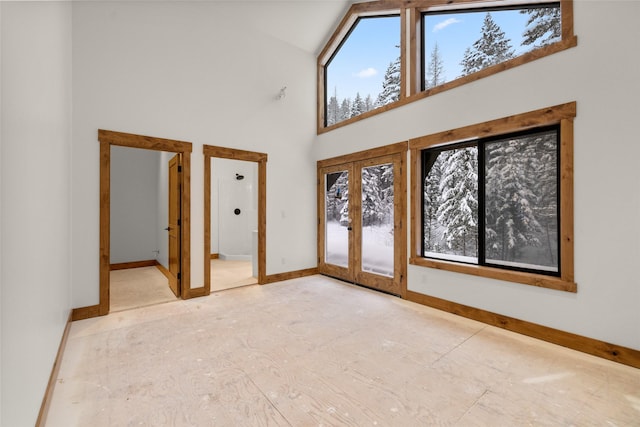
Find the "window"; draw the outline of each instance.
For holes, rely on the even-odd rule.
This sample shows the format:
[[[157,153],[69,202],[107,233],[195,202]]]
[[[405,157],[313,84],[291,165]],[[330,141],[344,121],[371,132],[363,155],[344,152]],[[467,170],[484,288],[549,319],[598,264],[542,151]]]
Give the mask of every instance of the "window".
[[[520,56],[529,51],[553,44],[561,40],[562,29],[560,7],[560,3],[535,4],[487,9],[480,3],[481,8],[426,12],[422,14],[422,60],[422,90],[432,88],[453,80]]]
[[[459,146],[423,150],[423,256],[428,257],[559,276],[558,244],[559,240],[558,190],[559,168],[558,162],[559,132],[558,125],[545,129],[534,129],[519,133],[479,140]]]
[[[325,125],[329,126],[399,100],[400,94],[400,16],[359,18],[336,52],[325,66]]]
[[[575,103],[570,103],[414,139],[410,141],[413,168],[418,171],[412,184],[416,213],[413,223],[414,237],[411,260],[413,264],[575,292],[573,265],[573,118],[575,114]]]
[[[578,45],[577,38],[573,33],[573,0],[552,1],[538,0],[420,0],[410,1],[388,0],[374,0],[353,4],[318,56],[317,67],[317,89],[318,103],[317,132],[322,133],[409,103],[527,63]]]

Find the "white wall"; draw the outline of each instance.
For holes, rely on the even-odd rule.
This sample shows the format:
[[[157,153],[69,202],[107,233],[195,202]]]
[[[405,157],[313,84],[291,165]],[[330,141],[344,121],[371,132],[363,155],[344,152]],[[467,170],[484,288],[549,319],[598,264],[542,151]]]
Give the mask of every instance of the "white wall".
[[[2,67],[2,6],[0,3],[0,166],[2,163],[2,144],[3,126],[2,124],[4,120],[2,114]],[[2,317],[0,313],[0,425],[2,422],[2,405],[3,401],[2,394],[2,370],[3,366],[2,361],[2,349],[3,343],[1,338],[2,324]],[[2,174],[0,171],[0,242],[4,241],[3,240],[2,233],[3,226],[2,217],[3,207],[2,187],[3,181]],[[2,264],[3,260],[2,253],[2,245],[0,244],[0,309],[2,306],[2,280],[3,276],[2,271]]]
[[[251,255],[252,244],[251,232],[257,229],[257,163],[230,159],[211,158],[211,253],[242,254]],[[238,200],[237,206],[231,206],[226,199],[235,195],[239,197],[232,197],[232,200]],[[241,214],[237,217],[233,211],[236,207],[241,209]],[[244,179],[240,181],[235,179],[236,173],[243,175]]]
[[[110,243],[111,263],[122,263],[155,259],[160,225],[158,224],[159,170],[160,152],[156,151],[114,146],[111,149],[111,213],[110,226],[111,238]]]
[[[551,327],[633,348],[640,349],[640,290],[636,267],[640,252],[640,195],[637,189],[640,182],[640,170],[637,166],[640,150],[637,140],[640,59],[634,54],[640,34],[636,21],[640,13],[640,2],[578,0],[574,4],[577,47],[385,113],[319,136],[314,146],[314,159],[321,159],[369,148],[567,102],[577,101],[577,116],[575,122],[575,219],[575,272],[579,291],[575,294],[409,265],[407,288],[411,290]]]
[[[70,172],[71,103],[71,4],[66,2],[1,2],[1,133],[2,147],[0,174],[1,194],[0,258],[2,266],[1,276],[2,414],[0,424],[4,426],[31,426],[35,423],[71,307],[70,282]]]
[[[283,41],[257,27],[246,28],[244,22],[258,22],[267,8],[269,15],[286,16],[291,5],[287,2],[253,3],[251,8],[237,2],[73,2],[73,23],[73,214],[73,305],[77,307],[98,304],[99,186],[97,128],[191,141],[193,145],[192,168],[192,224],[191,229],[192,287],[202,286],[204,280],[203,243],[203,144],[223,146],[267,153],[267,275],[316,266],[315,219],[315,160],[309,155],[315,132],[315,55]],[[277,102],[275,97],[282,86],[287,86],[287,97]],[[320,2],[304,3],[310,12],[323,6]]]

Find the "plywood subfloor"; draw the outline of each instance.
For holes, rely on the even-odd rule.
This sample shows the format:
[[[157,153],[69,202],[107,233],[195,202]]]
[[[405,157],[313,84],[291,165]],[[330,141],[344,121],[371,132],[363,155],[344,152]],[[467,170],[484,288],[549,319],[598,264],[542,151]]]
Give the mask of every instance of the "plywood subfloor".
[[[252,276],[252,261],[233,261],[227,260],[211,259],[211,292],[235,288],[250,285],[257,284],[257,278]]]
[[[156,304],[177,300],[176,297],[172,292],[169,287],[167,278],[154,266],[119,270],[110,271],[110,312],[114,312]]]
[[[73,323],[52,398],[47,426],[314,426],[565,426],[640,426],[640,370],[611,362],[320,276],[313,276],[262,286],[244,287],[200,298],[130,310]]]

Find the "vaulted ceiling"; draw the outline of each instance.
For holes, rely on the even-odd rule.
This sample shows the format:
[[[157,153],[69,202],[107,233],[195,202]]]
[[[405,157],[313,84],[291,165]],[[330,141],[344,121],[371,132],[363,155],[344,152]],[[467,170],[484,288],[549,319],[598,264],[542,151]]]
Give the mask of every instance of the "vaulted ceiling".
[[[247,24],[256,29],[313,54],[318,54],[350,6],[359,0],[237,0],[233,1],[242,11],[247,20]]]

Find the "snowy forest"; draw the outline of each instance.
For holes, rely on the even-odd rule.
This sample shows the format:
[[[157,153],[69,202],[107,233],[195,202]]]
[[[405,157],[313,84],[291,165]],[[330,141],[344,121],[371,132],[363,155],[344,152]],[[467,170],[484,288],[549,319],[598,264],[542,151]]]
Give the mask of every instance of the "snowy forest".
[[[385,164],[362,168],[362,223],[363,227],[383,225],[393,221],[394,195],[393,164]],[[326,222],[335,221],[344,226],[348,226],[349,206],[348,171],[328,175],[325,206],[326,216]]]
[[[357,93],[353,99],[348,97],[340,99],[337,88],[333,88],[333,93],[328,99],[326,107],[326,125],[329,126],[396,101],[400,99],[400,56],[390,63],[384,75],[382,86],[379,93],[375,95]],[[460,77],[476,72],[485,68],[506,61],[516,56],[510,40],[492,18],[491,12],[487,12],[480,33],[480,37],[469,47],[465,51],[460,63],[462,70]],[[528,15],[521,45],[533,49],[541,47],[559,40],[561,35],[561,19],[559,7],[521,9],[519,13]],[[447,79],[443,64],[442,55],[436,43],[430,54],[425,67],[424,88],[429,89],[453,79]]]
[[[361,185],[362,191],[361,198],[362,224],[361,267],[363,271],[367,271],[386,276],[393,277],[394,267],[394,182],[393,163],[363,167],[361,173]],[[348,171],[326,174],[325,207],[326,235],[326,249],[325,258],[327,262],[337,265],[348,266],[348,245],[349,237],[347,228],[350,224],[349,217],[349,180]]]
[[[558,156],[557,130],[553,129],[543,132],[446,150],[426,150],[424,162],[427,173],[424,182],[424,207],[423,211],[424,237],[424,255],[462,261],[476,262],[478,257],[479,234],[484,233],[485,262],[511,266],[557,272],[558,260]],[[479,200],[484,197],[484,224],[478,224]],[[478,150],[483,150],[485,167],[481,174],[478,170]],[[479,194],[479,179],[484,185],[484,194]]]

